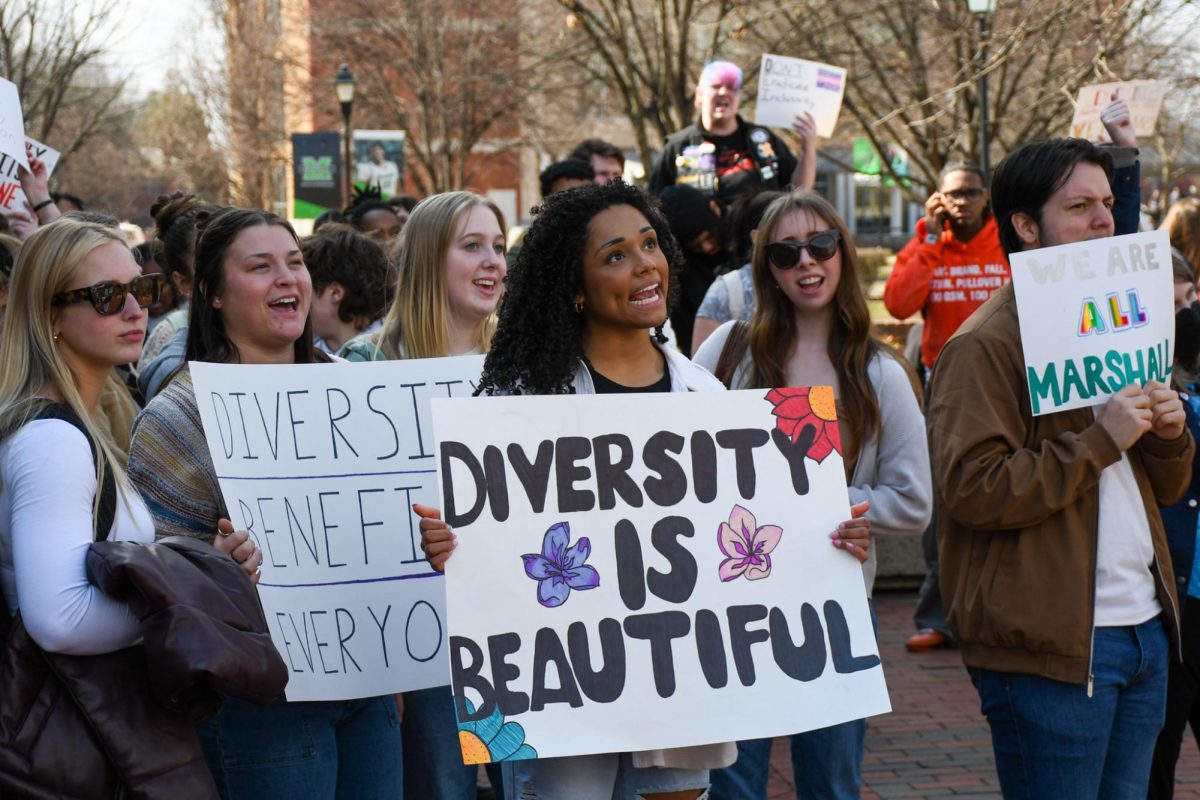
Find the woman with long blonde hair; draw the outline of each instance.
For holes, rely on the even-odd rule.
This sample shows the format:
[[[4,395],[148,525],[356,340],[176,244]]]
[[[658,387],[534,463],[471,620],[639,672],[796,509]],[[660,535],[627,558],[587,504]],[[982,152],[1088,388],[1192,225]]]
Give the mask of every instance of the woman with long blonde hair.
[[[496,325],[496,311],[503,288],[505,223],[502,212],[490,200],[469,192],[457,191],[427,197],[414,208],[396,252],[397,285],[394,297],[377,337],[360,341],[340,354],[351,361],[423,358],[486,352]]]
[[[505,259],[506,226],[502,213],[490,200],[470,192],[460,191],[431,196],[417,204],[406,224],[395,257],[398,272],[395,296],[378,334],[352,340],[339,354],[351,361],[441,357],[485,353],[491,342],[507,267]],[[458,743],[458,730],[449,686],[404,693],[403,752],[405,795],[433,800],[473,800],[476,793],[475,768],[463,766]],[[499,785],[499,769],[493,769],[494,785]]]
[[[160,278],[143,275],[119,231],[84,221],[61,219],[34,232],[23,245],[13,272],[0,351],[0,485],[0,583],[10,614],[19,610],[28,633],[46,651],[83,655],[105,653],[128,647],[141,637],[141,624],[125,604],[107,596],[87,580],[86,559],[89,546],[98,539],[150,542],[154,537],[154,523],[138,493],[128,485],[124,470],[124,458],[101,419],[101,399],[114,366],[136,361],[144,341],[148,307],[158,298]]]

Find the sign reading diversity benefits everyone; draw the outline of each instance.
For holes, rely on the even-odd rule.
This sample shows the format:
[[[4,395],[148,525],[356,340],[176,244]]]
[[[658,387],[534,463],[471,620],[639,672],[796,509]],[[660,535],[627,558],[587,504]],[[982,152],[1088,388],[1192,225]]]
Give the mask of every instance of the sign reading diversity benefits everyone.
[[[190,367],[210,453],[231,521],[254,538],[264,554],[259,591],[274,643],[289,667],[288,700],[326,700],[368,697],[447,684],[443,579],[424,559],[412,503],[436,504],[436,462],[429,408],[430,398],[469,396],[482,369],[482,355],[451,358],[348,364],[245,366],[191,362]]]
[[[1174,303],[1170,246],[1166,232],[1154,231],[1015,253],[1010,256],[1032,412],[1037,415],[1100,404],[1128,384],[1144,385],[1149,379],[1168,383],[1174,355]]]
[[[484,398],[433,401],[444,517],[459,541],[446,567],[450,668],[464,760],[468,763],[690,746],[795,733],[886,712],[890,707],[858,561],[831,544],[829,535],[850,513],[832,390],[828,387],[718,393]]]

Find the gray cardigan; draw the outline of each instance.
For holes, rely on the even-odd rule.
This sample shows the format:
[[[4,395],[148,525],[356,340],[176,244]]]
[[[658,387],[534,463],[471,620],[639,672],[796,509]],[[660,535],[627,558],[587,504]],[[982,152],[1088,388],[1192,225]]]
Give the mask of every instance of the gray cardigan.
[[[881,420],[878,434],[866,437],[860,444],[855,470],[849,482],[849,497],[852,505],[867,500],[872,503],[869,513],[872,535],[887,536],[918,535],[928,526],[932,511],[932,482],[925,422],[911,382],[903,366],[889,354],[879,353],[868,366],[868,374],[880,403]],[[714,369],[734,324],[731,320],[718,328],[702,345],[694,358],[696,363],[710,370]],[[734,370],[731,383],[732,388],[746,388],[751,358],[748,351]],[[863,568],[868,597],[872,592],[876,571],[876,553],[873,547]]]

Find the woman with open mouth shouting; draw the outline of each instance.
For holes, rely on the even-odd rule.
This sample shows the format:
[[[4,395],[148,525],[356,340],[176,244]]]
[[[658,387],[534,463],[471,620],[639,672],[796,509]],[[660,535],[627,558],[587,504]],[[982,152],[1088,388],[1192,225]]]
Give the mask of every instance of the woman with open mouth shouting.
[[[417,204],[406,224],[398,254],[398,278],[395,296],[379,333],[351,340],[340,353],[348,361],[368,361],[486,353],[496,327],[496,314],[507,269],[505,257],[506,227],[502,212],[489,199],[460,190],[428,197]],[[404,781],[406,796],[426,800],[474,800],[476,793],[476,766],[465,766],[460,755],[459,736],[450,687],[444,686],[404,693],[403,744]],[[488,767],[495,783],[499,785],[499,767]]]
[[[751,270],[757,304],[749,322],[729,321],[716,330],[697,351],[694,359],[733,389],[812,386],[833,388],[816,414],[836,421],[852,503],[870,502],[871,530],[886,535],[918,534],[928,523],[932,506],[931,477],[925,427],[914,374],[890,351],[871,338],[869,310],[858,277],[857,253],[850,232],[832,206],[816,193],[797,191],[774,200],[761,217],[752,253]],[[858,720],[790,737],[797,797],[859,798],[866,720]],[[738,763],[714,775],[712,798],[766,798],[771,740],[738,742]],[[865,583],[869,597],[875,576],[875,559],[863,553]]]
[[[265,797],[384,799],[402,796],[399,721],[392,695],[346,701],[288,702],[281,698],[266,708],[229,698],[200,731],[205,757],[225,800],[260,800]],[[295,233],[286,221],[265,211],[229,208],[201,221],[195,249],[195,272],[185,361],[255,364],[327,363],[330,357],[315,350],[309,312],[313,289]],[[138,418],[130,454],[130,477],[145,498],[159,535],[188,535],[212,540],[214,530],[234,541],[233,557],[249,569],[261,564],[263,554],[245,534],[230,525],[201,424],[191,377],[185,364]]]
[[[593,394],[651,392],[723,391],[712,375],[663,343],[662,331],[672,294],[674,273],[683,256],[656,204],[644,192],[617,181],[572,189],[548,197],[538,211],[510,273],[498,327],[486,361],[479,392],[490,394]],[[733,744],[715,744],[694,747],[503,762],[505,789],[508,798],[595,800],[697,800],[707,795],[710,770],[729,765],[735,756]],[[435,568],[442,569],[455,547],[453,534],[435,509],[418,507],[426,557]],[[866,522],[852,535],[865,544]]]

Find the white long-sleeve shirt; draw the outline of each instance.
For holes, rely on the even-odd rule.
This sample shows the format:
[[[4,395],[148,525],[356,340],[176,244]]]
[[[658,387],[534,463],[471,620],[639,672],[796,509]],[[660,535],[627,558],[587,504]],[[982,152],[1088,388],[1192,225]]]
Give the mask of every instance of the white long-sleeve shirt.
[[[93,539],[93,502],[97,489],[96,470],[87,438],[70,423],[55,419],[30,421],[0,446],[0,584],[11,612],[19,609],[30,636],[46,651],[79,655],[107,653],[132,645],[141,638],[141,625],[124,603],[113,600],[87,581],[86,556]],[[110,540],[153,542],[155,524],[136,490],[128,487],[119,494]]]

